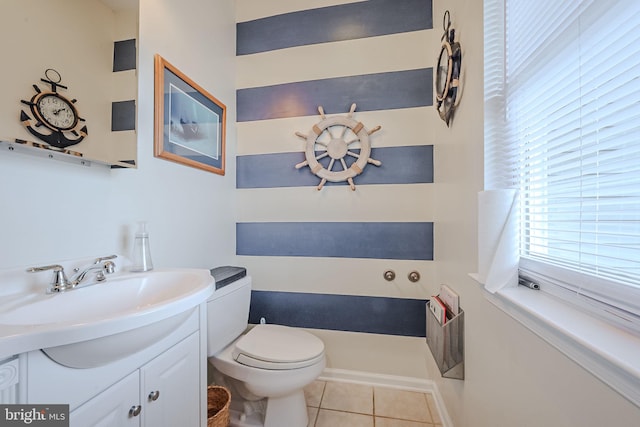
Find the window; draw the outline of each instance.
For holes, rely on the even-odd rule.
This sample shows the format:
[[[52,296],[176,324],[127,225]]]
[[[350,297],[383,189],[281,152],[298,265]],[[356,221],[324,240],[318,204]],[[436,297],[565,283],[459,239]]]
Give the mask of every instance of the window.
[[[640,3],[636,0],[540,0],[486,0],[485,13],[485,188],[518,188],[520,225],[519,242],[521,270],[539,282],[544,290],[591,309],[636,331],[640,331]]]

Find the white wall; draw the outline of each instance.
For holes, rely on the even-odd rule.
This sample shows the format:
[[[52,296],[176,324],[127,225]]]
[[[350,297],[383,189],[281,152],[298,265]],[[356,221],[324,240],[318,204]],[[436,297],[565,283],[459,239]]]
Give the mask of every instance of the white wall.
[[[111,193],[114,209],[112,215],[119,229],[118,236],[131,236],[135,230],[122,231],[128,226],[133,228],[137,219],[148,219],[154,265],[160,266],[184,266],[209,268],[232,263],[235,246],[235,212],[234,205],[236,136],[235,129],[235,33],[233,2],[206,2],[195,0],[172,1],[140,0],[138,70],[139,74],[138,103],[138,170],[126,170],[113,174]],[[227,106],[226,175],[221,176],[153,157],[154,53],[160,55]]]
[[[640,425],[640,410],[590,374],[485,300],[479,285],[468,277],[467,273],[476,271],[476,192],[482,190],[483,170],[483,92],[483,43],[482,2],[471,0],[434,0],[434,26],[438,25],[446,8],[450,10],[453,24],[463,48],[464,89],[462,100],[451,130],[439,128],[434,136],[441,142],[436,147],[436,233],[437,282],[451,284],[461,295],[461,305],[465,311],[466,377],[464,381],[447,380],[434,376],[446,402],[450,414],[456,427],[534,427],[549,426],[558,427],[635,426]]]
[[[156,267],[195,267],[208,268],[232,262],[234,253],[235,121],[235,22],[232,2],[172,1],[140,0],[138,124],[138,168],[131,170],[111,170],[94,167],[90,168],[0,151],[0,268],[35,265],[73,258],[105,255],[115,252],[128,254],[137,219],[148,220],[153,260]],[[223,177],[153,157],[153,54],[159,53],[228,106],[227,147],[227,174]],[[10,110],[17,113],[0,117],[0,124],[5,131],[11,129],[17,119],[19,100],[3,98],[2,103],[11,102]],[[13,39],[18,48],[18,39],[29,36],[26,31]],[[39,75],[49,64],[43,64],[33,72]],[[110,75],[110,56],[105,60]],[[29,85],[24,93],[31,94]]]

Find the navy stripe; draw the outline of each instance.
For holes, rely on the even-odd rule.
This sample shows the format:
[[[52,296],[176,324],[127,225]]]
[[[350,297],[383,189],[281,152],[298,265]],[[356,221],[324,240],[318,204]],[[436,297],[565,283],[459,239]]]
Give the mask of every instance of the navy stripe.
[[[136,39],[130,39],[128,40],[118,41],[114,42],[113,72],[116,72],[136,69]]]
[[[130,100],[126,101],[122,101],[112,102],[112,116],[111,131],[118,131],[135,130],[135,118],[136,114],[135,107],[135,100]]]
[[[240,89],[237,92],[237,122],[317,115],[318,106],[322,106],[327,114],[347,113],[352,103],[356,102],[358,111],[372,111],[429,106],[433,104],[432,80],[432,68],[419,69],[315,80],[260,87]]]
[[[326,257],[385,259],[420,260],[433,260],[433,222],[265,222],[261,223],[236,223],[236,255],[263,256]]]
[[[300,11],[244,22],[237,24],[237,56],[298,46],[363,38],[428,29],[432,29],[432,0],[370,0],[367,1]]]
[[[119,160],[119,162],[129,164],[135,167],[136,165],[136,161],[134,160]],[[124,166],[116,165],[111,165],[111,169],[116,169],[125,168]]]
[[[367,165],[362,174],[354,178],[355,186],[371,184],[400,184],[433,183],[433,145],[428,145],[413,146],[372,148],[371,157],[382,162],[382,166]],[[295,165],[305,160],[304,152],[293,153],[279,153],[237,156],[236,161],[237,167],[236,182],[237,188],[263,188],[286,187],[315,186],[319,185],[320,179],[312,173],[308,167],[295,169]],[[348,168],[354,159],[347,155],[346,159]],[[320,161],[326,169],[328,161],[328,157]],[[345,181],[340,183],[327,183],[327,185],[347,185]],[[341,170],[341,166],[337,165],[333,170],[337,171]],[[304,149],[304,143],[301,139],[301,144]]]
[[[407,336],[426,337],[426,300],[363,296],[261,291],[253,290],[251,297],[249,323],[258,324],[261,318],[265,318],[266,322],[296,327]]]

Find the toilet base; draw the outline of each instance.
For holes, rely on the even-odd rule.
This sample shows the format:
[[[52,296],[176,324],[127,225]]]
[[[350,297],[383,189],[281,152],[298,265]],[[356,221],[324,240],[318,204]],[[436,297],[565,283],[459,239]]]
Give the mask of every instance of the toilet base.
[[[308,415],[304,392],[302,388],[288,395],[280,397],[272,397],[268,399],[265,417],[264,427],[280,427],[284,426],[291,427],[306,427],[308,424]]]
[[[229,413],[230,417],[230,427],[264,427],[261,414],[255,413],[249,416],[243,417],[241,416],[245,415],[240,411],[230,409]]]
[[[308,414],[303,389],[286,396],[269,398],[264,416],[264,423],[262,420],[262,414],[256,412],[250,415],[246,415],[240,411],[234,409],[230,409],[230,427],[237,427],[307,427],[308,423]]]

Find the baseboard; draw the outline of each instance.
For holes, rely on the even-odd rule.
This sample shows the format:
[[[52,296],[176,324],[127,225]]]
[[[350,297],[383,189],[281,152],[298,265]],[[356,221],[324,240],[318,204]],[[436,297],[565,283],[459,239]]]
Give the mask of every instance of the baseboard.
[[[318,379],[325,381],[347,382],[352,383],[374,386],[378,386],[425,393],[430,393],[433,397],[440,415],[443,427],[454,427],[445,406],[441,395],[435,382],[431,380],[366,372],[330,368],[326,368]]]

